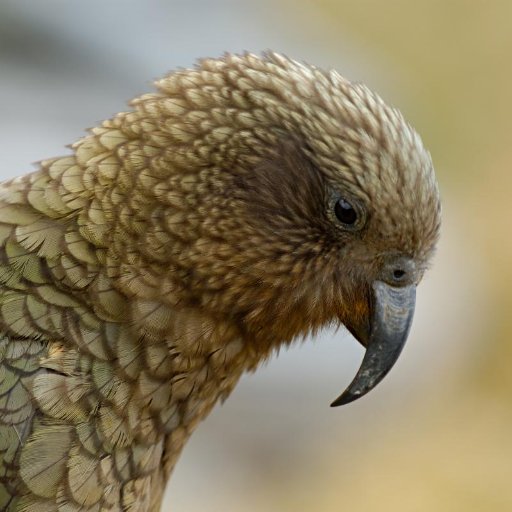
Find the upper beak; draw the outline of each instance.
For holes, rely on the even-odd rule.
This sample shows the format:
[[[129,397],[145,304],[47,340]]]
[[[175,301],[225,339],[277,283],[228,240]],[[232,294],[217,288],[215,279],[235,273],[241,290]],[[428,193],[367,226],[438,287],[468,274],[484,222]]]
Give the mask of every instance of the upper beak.
[[[397,360],[407,339],[413,317],[415,305],[416,285],[412,284],[401,287],[394,287],[382,281],[374,281],[372,288],[373,294],[370,310],[371,320],[347,327],[366,348],[366,352],[359,370],[353,380],[347,388],[330,406],[337,406],[349,403],[363,396],[375,387],[391,369]]]

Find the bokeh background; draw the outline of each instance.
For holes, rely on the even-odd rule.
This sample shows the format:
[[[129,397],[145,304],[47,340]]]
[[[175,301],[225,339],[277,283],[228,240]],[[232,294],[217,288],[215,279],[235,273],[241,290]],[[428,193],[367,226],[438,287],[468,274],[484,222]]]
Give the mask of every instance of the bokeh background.
[[[397,366],[380,386],[363,400],[340,409],[329,409],[329,403],[353,377],[363,353],[347,333],[327,331],[284,352],[254,375],[246,376],[230,399],[202,424],[186,448],[170,483],[164,509],[176,512],[324,511],[379,512],[509,512],[512,508],[512,239],[511,235],[512,137],[512,2],[508,0],[317,0],[313,1],[261,0],[110,0],[66,1],[0,0],[0,171],[2,179],[32,170],[32,162],[68,151],[64,146],[84,134],[83,130],[125,108],[126,100],[151,88],[151,80],[178,66],[190,66],[198,56],[217,56],[227,51],[274,49],[324,67],[334,67],[351,80],[363,81],[404,112],[432,152],[442,190],[444,209],[443,233],[435,263],[419,290],[416,316],[410,340]]]

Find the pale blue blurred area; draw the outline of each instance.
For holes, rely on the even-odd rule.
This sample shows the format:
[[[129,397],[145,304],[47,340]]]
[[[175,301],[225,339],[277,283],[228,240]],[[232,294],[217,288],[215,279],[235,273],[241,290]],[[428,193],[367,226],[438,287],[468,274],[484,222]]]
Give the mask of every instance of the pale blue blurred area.
[[[325,34],[313,8],[305,19],[298,10],[302,4],[274,1],[151,1],[115,0],[61,1],[5,0],[0,3],[0,170],[2,179],[29,172],[32,162],[67,152],[64,146],[82,136],[85,129],[126,108],[126,100],[151,89],[151,80],[179,66],[191,66],[198,56],[220,56],[223,52],[260,51],[270,48],[323,67],[334,67],[350,78],[367,82],[397,104],[402,100],[407,111],[408,92],[398,88],[400,68],[388,69],[342,31]],[[284,351],[254,375],[244,377],[232,397],[203,424],[187,446],[173,477],[169,492],[173,511],[200,511],[281,510],[275,505],[273,485],[296,481],[299,486],[337,467],[340,482],[351,465],[351,459],[365,453],[368,440],[379,435],[378,424],[398,422],[408,413],[407,404],[416,402],[428,387],[444,374],[458,371],[454,355],[468,332],[481,328],[470,320],[473,313],[486,307],[477,303],[465,310],[463,298],[471,295],[479,284],[463,277],[479,264],[469,256],[466,268],[454,268],[453,251],[461,239],[455,228],[457,219],[447,219],[446,230],[454,236],[440,247],[439,260],[419,293],[417,316],[409,343],[400,361],[383,383],[363,401],[333,411],[329,405],[354,376],[363,351],[343,330],[326,332],[313,340]],[[448,287],[443,297],[467,319],[463,326],[457,324],[452,313],[436,299],[436,291],[448,278],[466,281],[463,287]],[[450,326],[450,345],[445,344],[446,326]]]

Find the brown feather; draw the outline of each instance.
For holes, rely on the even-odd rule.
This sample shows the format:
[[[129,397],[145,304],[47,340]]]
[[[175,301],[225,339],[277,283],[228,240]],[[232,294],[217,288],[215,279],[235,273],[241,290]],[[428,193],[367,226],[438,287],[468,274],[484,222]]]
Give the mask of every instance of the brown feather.
[[[419,268],[426,269],[439,233],[440,203],[431,160],[419,137],[401,115],[363,85],[351,83],[333,71],[327,73],[270,52],[261,57],[249,54],[202,60],[194,69],[175,71],[156,83],[157,91],[131,101],[131,110],[106,121],[72,146],[71,156],[44,161],[35,173],[0,185],[0,509],[11,511],[159,511],[164,486],[186,440],[219,399],[227,397],[244,371],[252,370],[280,346],[323,325],[368,315],[367,284],[374,276],[384,254],[395,251],[414,259]],[[351,197],[364,211],[365,226],[355,233],[342,228],[333,214],[333,200],[341,196]]]

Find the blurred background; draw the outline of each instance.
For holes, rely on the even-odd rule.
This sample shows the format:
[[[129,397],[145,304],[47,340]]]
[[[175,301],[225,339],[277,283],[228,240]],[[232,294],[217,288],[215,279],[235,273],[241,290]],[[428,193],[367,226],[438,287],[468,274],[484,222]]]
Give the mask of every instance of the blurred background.
[[[127,99],[151,89],[151,80],[179,66],[190,66],[198,56],[219,56],[225,51],[259,51],[270,48],[323,67],[334,67],[350,80],[363,81],[400,109],[421,134],[434,159],[443,194],[444,218],[442,238],[434,265],[418,291],[417,313],[408,345],[391,374],[366,398],[343,408],[329,409],[329,404],[353,377],[363,353],[354,340],[342,331],[328,332],[286,350],[254,375],[245,376],[230,399],[203,423],[186,447],[169,486],[164,510],[176,512],[322,511],[381,512],[481,511],[508,512],[512,509],[512,308],[511,166],[512,4],[509,0],[317,0],[313,1],[261,0],[115,0],[61,1],[1,0],[0,5],[0,171],[2,179],[30,171],[34,161],[60,154],[89,127],[125,108]]]

